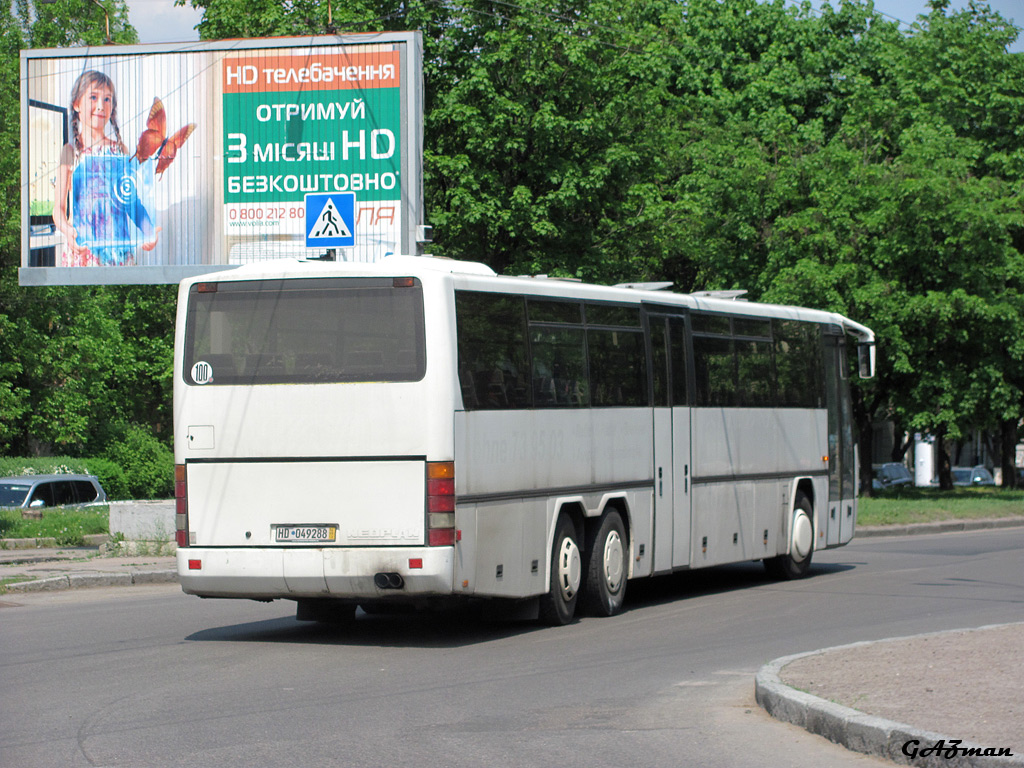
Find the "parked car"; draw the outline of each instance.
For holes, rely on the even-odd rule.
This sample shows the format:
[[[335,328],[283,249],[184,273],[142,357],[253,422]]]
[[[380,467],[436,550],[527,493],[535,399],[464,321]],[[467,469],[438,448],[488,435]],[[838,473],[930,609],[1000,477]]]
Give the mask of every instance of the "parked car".
[[[903,464],[896,462],[873,465],[873,490],[884,490],[907,486],[913,486],[914,480],[908,468]]]
[[[67,474],[55,474],[53,475],[29,475],[0,478],[0,507],[6,508],[35,509],[47,507],[77,505],[105,502],[107,497],[97,478],[91,475]]]
[[[996,484],[992,475],[986,467],[980,465],[973,467],[952,467],[951,472],[954,486],[995,486]]]

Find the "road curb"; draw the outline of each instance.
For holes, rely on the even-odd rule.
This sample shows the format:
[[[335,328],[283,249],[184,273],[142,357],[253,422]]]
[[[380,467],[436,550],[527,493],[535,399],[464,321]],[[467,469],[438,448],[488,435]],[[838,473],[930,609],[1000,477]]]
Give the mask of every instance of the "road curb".
[[[57,543],[56,537],[41,537],[39,538],[22,538],[0,539],[0,549],[11,550],[46,548],[57,548],[65,546],[69,548],[81,545],[65,545]],[[83,542],[81,546],[98,547],[110,541],[110,534],[93,534],[83,536]]]
[[[6,585],[7,592],[30,592],[57,591],[83,587],[118,586],[128,586],[148,584],[178,583],[178,575],[176,569],[164,569],[156,571],[139,570],[123,572],[75,573],[27,581],[11,583]]]
[[[985,519],[948,521],[932,523],[923,523],[902,525],[858,527],[855,530],[855,538],[864,538],[890,536],[899,536],[995,529],[1024,526],[1024,517],[1010,517]]]
[[[772,717],[798,726],[854,751],[886,759],[896,763],[927,768],[1024,768],[1024,756],[1001,757],[957,754],[950,758],[943,749],[932,750],[930,754],[908,757],[902,750],[904,745],[913,740],[918,742],[922,752],[941,743],[948,749],[955,743],[959,750],[974,748],[985,750],[984,746],[966,742],[956,742],[948,736],[861,712],[790,687],[781,681],[780,672],[789,663],[806,657],[886,642],[923,638],[970,630],[951,630],[876,641],[866,641],[781,657],[761,667],[755,678],[755,700]],[[1010,626],[1001,624],[975,628],[979,630]]]

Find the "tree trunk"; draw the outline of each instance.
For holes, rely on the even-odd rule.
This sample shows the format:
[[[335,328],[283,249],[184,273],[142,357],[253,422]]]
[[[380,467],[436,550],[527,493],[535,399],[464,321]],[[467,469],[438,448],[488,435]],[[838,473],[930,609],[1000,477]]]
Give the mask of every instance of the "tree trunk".
[[[948,491],[953,489],[953,481],[951,471],[951,462],[947,443],[945,439],[945,428],[941,428],[937,433],[936,440],[936,456],[938,463],[938,467],[939,489]]]
[[[1018,487],[1017,470],[1015,462],[1018,439],[1018,423],[1016,419],[1008,419],[1002,421],[1000,425],[1000,464],[1002,471],[1002,488],[1014,488]]]

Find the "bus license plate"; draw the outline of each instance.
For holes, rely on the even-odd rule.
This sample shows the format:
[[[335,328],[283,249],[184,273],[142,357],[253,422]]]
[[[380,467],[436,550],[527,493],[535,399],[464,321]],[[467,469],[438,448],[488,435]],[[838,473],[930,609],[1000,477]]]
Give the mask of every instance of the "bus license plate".
[[[314,543],[323,542],[336,542],[337,526],[329,525],[305,525],[287,526],[277,525],[276,530],[276,542]]]

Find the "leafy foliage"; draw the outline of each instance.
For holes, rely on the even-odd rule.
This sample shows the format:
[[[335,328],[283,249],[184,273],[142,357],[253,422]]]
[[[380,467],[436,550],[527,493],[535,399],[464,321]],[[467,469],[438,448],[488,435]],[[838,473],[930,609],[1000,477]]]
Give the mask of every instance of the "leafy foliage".
[[[112,443],[108,451],[108,458],[124,470],[125,477],[129,480],[127,498],[140,499],[154,499],[171,498],[174,494],[174,460],[170,449],[146,430],[138,427],[129,427],[122,438]]]

